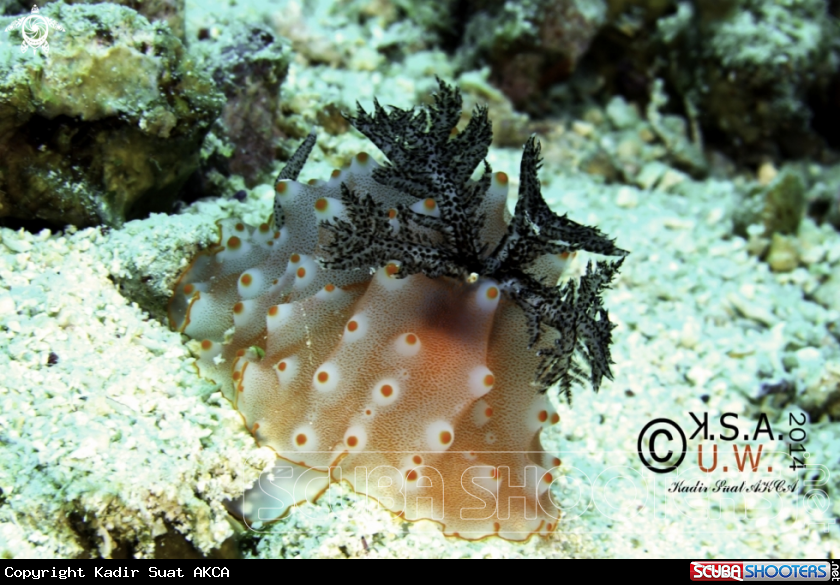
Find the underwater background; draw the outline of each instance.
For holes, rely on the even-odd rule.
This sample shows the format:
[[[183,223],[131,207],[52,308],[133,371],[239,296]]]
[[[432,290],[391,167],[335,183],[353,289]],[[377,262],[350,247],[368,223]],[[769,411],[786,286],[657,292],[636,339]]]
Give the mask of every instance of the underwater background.
[[[45,3],[37,11],[17,0],[0,0],[0,437],[0,556],[13,557],[694,557],[837,558],[840,385],[840,65],[839,3],[825,0],[629,0],[205,2]],[[326,178],[362,150],[384,159],[341,115],[378,102],[403,108],[429,103],[437,76],[461,89],[467,115],[474,105],[487,104],[494,135],[487,162],[510,176],[510,209],[515,203],[522,145],[535,133],[543,144],[542,193],[554,211],[600,229],[630,253],[605,301],[613,322],[612,374],[597,394],[580,388],[572,404],[548,391],[562,422],[541,432],[542,444],[564,462],[551,493],[564,512],[556,533],[517,544],[494,537],[475,542],[445,537],[432,521],[406,522],[341,483],[274,524],[247,531],[223,504],[240,496],[276,458],[271,449],[259,447],[213,382],[199,378],[189,349],[165,321],[171,288],[197,252],[217,240],[216,219],[237,218],[257,226],[272,213],[275,175],[313,127],[318,140],[301,179]],[[671,458],[639,458],[652,442]],[[570,265],[571,276],[583,275],[587,258],[583,253]],[[678,425],[686,434],[686,457],[678,462]],[[671,434],[652,439],[654,420]],[[678,468],[657,474],[657,463]]]

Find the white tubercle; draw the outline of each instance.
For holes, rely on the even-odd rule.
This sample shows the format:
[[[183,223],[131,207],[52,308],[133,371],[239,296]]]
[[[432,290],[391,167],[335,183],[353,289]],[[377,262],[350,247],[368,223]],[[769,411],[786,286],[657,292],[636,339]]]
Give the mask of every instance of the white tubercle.
[[[375,404],[379,406],[388,406],[396,402],[400,395],[401,389],[397,381],[391,378],[382,380],[375,384],[372,393],[372,398]]]
[[[326,393],[333,392],[338,386],[341,378],[338,366],[333,362],[326,362],[318,368],[313,376],[313,386],[317,391]]]
[[[482,397],[492,390],[495,383],[495,377],[490,369],[483,365],[479,365],[471,370],[468,380],[468,387],[471,395],[476,398]]]
[[[422,345],[419,336],[412,332],[408,332],[399,336],[394,342],[395,351],[401,356],[408,357],[414,357],[420,350]]]
[[[445,451],[451,446],[454,441],[455,436],[453,427],[449,422],[442,420],[437,420],[426,426],[426,445],[429,450],[440,452]]]

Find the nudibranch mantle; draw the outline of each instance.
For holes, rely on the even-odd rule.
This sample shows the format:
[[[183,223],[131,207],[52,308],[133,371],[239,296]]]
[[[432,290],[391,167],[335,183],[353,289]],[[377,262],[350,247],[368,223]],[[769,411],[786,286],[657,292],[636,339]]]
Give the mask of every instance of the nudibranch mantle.
[[[199,254],[177,284],[169,310],[171,326],[192,338],[201,375],[218,382],[259,444],[271,447],[279,455],[275,469],[247,494],[239,512],[250,523],[283,517],[293,505],[317,498],[331,482],[343,480],[405,520],[430,519],[441,523],[445,534],[474,539],[495,535],[514,541],[554,531],[561,515],[549,489],[558,476],[559,459],[543,452],[540,430],[560,421],[544,391],[556,384],[569,399],[572,385],[586,381],[597,391],[603,377],[611,378],[609,349],[612,327],[601,298],[627,254],[597,230],[553,213],[540,195],[539,146],[533,137],[525,144],[521,165],[519,197],[513,216],[506,209],[508,178],[504,173],[493,173],[485,159],[493,135],[486,108],[477,107],[464,130],[455,131],[463,103],[459,92],[441,81],[430,108],[386,111],[377,101],[372,115],[362,109],[348,120],[386,155],[385,165],[363,152],[326,181],[296,181],[316,138],[310,134],[278,177],[273,219],[256,227],[232,220],[220,221],[220,243]],[[621,259],[589,263],[583,277],[555,286],[569,258],[581,250]],[[482,162],[485,171],[477,181],[470,178]]]

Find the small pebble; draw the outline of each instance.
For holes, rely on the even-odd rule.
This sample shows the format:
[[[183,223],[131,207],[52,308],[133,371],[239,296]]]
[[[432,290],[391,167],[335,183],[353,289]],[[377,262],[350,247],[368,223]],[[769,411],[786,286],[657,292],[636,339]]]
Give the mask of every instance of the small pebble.
[[[765,162],[761,164],[758,170],[757,175],[758,182],[762,185],[767,185],[773,181],[776,177],[778,175],[778,171],[774,165],[770,162]]]

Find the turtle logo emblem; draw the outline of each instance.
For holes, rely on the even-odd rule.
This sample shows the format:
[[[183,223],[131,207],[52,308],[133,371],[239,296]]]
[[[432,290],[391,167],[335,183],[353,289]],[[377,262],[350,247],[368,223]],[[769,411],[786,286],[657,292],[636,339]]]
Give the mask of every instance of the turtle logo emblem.
[[[32,9],[30,15],[16,20],[5,29],[8,32],[14,29],[21,28],[21,32],[23,39],[20,49],[24,54],[29,46],[36,52],[40,49],[46,56],[49,52],[49,45],[46,40],[51,28],[64,32],[64,28],[55,20],[41,15],[36,4]]]

